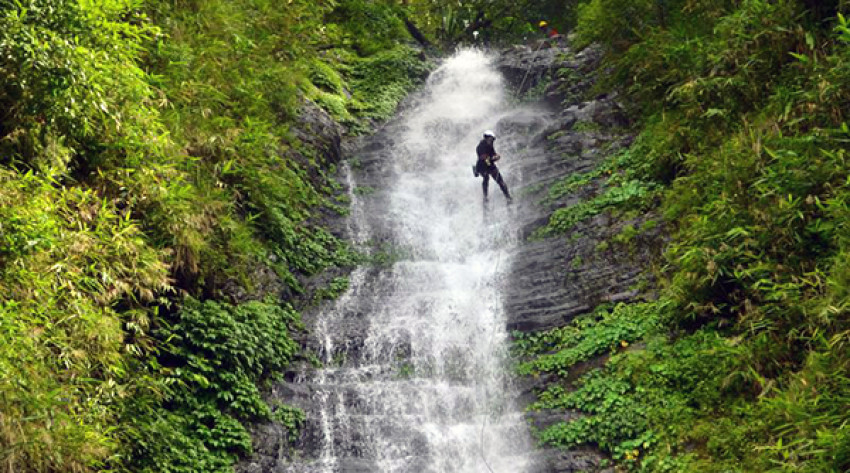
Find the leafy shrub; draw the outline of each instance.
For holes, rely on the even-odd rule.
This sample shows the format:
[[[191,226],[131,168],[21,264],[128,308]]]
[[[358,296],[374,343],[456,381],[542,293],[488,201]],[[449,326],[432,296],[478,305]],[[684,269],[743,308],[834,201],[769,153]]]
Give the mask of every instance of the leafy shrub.
[[[347,101],[343,96],[320,92],[315,98],[315,102],[335,119],[341,122],[352,121],[353,118],[347,107]]]
[[[629,150],[589,174],[570,177],[550,189],[553,201],[611,172],[608,185],[650,185],[674,233],[666,253],[659,302],[669,308],[663,332],[650,330],[630,349],[612,355],[604,368],[587,375],[571,393],[570,386],[557,385],[541,395],[540,408],[580,409],[589,416],[542,432],[545,441],[565,446],[597,442],[625,467],[645,471],[844,471],[849,466],[846,445],[847,414],[836,406],[846,403],[847,319],[841,316],[847,303],[847,237],[841,223],[847,216],[846,126],[848,29],[844,2],[768,1],[720,2],[634,2],[628,6],[616,0],[594,0],[579,10],[579,39],[601,41],[608,47],[612,83],[618,83],[641,115],[639,135]],[[577,361],[606,352],[591,341],[608,328],[600,320],[598,329],[586,327],[554,343],[522,367],[568,374]],[[632,202],[598,201],[603,195],[556,212],[546,231],[568,227],[600,211],[603,204],[626,209]],[[616,28],[625,7],[631,8],[630,29]]]
[[[0,169],[0,289],[4,339],[0,367],[4,375],[0,413],[5,420],[0,437],[4,450],[4,465],[36,471],[83,469],[100,462],[115,450],[116,442],[109,427],[116,420],[112,407],[128,384],[123,350],[141,350],[150,344],[143,334],[148,321],[139,307],[170,287],[163,253],[149,246],[137,225],[125,217],[112,202],[82,188],[63,189],[52,179],[31,173],[20,174]],[[132,309],[120,314],[113,308],[120,304]]]
[[[428,73],[428,64],[417,58],[414,50],[406,46],[401,46],[378,53],[373,56],[357,61],[353,66],[351,72],[352,96],[362,107],[354,111],[359,115],[368,118],[385,119],[391,116],[399,102]]]
[[[516,348],[527,356],[532,354],[536,355],[535,360],[520,365],[519,372],[523,374],[555,373],[563,377],[567,376],[569,368],[578,363],[630,344],[642,338],[656,328],[662,318],[660,312],[664,309],[653,303],[628,305],[620,303],[609,312],[604,306],[599,306],[593,314],[577,318],[567,326],[539,334],[528,336],[517,335]]]
[[[629,208],[640,208],[646,206],[655,195],[657,189],[654,185],[636,180],[630,180],[619,186],[609,188],[592,200],[581,202],[572,206],[557,209],[550,218],[548,225],[535,231],[533,237],[537,238],[565,233],[577,224],[588,218],[595,216],[612,207]]]
[[[309,80],[317,87],[332,94],[339,95],[344,95],[343,81],[339,72],[329,65],[322,61],[318,60],[313,60],[310,65],[310,69]]]
[[[541,440],[550,444],[568,447],[590,443],[598,445],[624,464],[636,466],[639,460],[644,468],[665,471],[693,471],[689,465],[696,459],[686,456],[675,460],[659,449],[681,436],[687,436],[693,441],[705,442],[712,437],[703,437],[688,430],[703,413],[724,411],[728,396],[735,393],[736,385],[723,382],[724,376],[735,363],[736,349],[727,345],[724,339],[708,330],[674,341],[658,335],[657,326],[651,325],[638,332],[633,332],[622,338],[635,340],[647,335],[645,347],[622,349],[630,344],[603,337],[608,347],[618,347],[603,369],[590,372],[579,380],[575,390],[569,391],[556,384],[541,394],[533,409],[578,409],[588,415],[572,421],[555,425],[540,433]],[[608,333],[610,328],[590,326],[589,336],[583,331],[570,342],[558,346],[566,350],[560,353],[583,353],[566,364],[586,359],[595,352],[582,349],[602,334]],[[741,460],[741,456],[730,454],[731,465]],[[653,303],[645,308],[658,310]]]
[[[329,16],[330,21],[339,25],[344,41],[349,42],[357,53],[362,56],[369,56],[393,48],[398,40],[405,36],[404,25],[390,2],[382,1],[344,0],[339,2]]]
[[[274,265],[293,293],[301,289],[297,278],[352,259],[347,249],[330,233],[315,226],[316,214],[335,190],[330,180],[332,168],[289,134],[300,102],[298,85],[308,72],[302,65],[317,62],[316,46],[327,38],[320,25],[332,7],[324,2],[292,1],[282,8],[274,2],[83,2],[60,0],[0,2],[0,182],[0,333],[0,371],[9,382],[0,387],[0,463],[5,471],[80,471],[136,469],[151,471],[229,471],[235,457],[250,451],[250,438],[241,423],[274,417],[295,428],[304,416],[282,405],[275,413],[259,399],[259,386],[273,371],[282,369],[295,348],[284,332],[294,314],[271,304],[234,307],[189,301],[181,313],[184,295],[220,298],[225,282],[251,288],[258,265]],[[339,92],[337,70],[323,67],[325,86]],[[220,339],[230,330],[245,336],[235,346]],[[341,281],[327,292],[341,291]]]
[[[84,6],[73,0],[30,0],[6,5],[0,14],[0,74],[5,78],[0,94],[0,106],[9,112],[3,114],[0,159],[40,170],[62,172],[70,165],[78,172],[88,171],[90,161],[119,164],[126,160],[138,159],[142,140],[155,138],[162,130],[148,123],[157,116],[146,105],[151,97],[151,91],[137,62],[141,50],[158,30],[145,23],[143,15],[129,4],[88,4]],[[98,143],[121,144],[121,152],[98,146]],[[114,48],[116,38],[120,38],[121,47]]]
[[[166,375],[161,386],[166,389],[163,407],[145,406],[142,401],[131,406],[128,421],[133,427],[127,440],[133,451],[128,463],[123,466],[134,471],[231,471],[231,466],[239,454],[248,454],[251,449],[251,438],[241,421],[269,420],[272,416],[272,408],[262,400],[257,385],[282,371],[298,350],[298,345],[289,337],[289,330],[298,324],[298,316],[292,309],[267,302],[254,302],[233,306],[209,301],[202,303],[188,299],[174,322],[159,330],[156,335],[164,350],[160,357],[161,369]],[[283,414],[291,427],[297,428],[299,416],[290,410]]]

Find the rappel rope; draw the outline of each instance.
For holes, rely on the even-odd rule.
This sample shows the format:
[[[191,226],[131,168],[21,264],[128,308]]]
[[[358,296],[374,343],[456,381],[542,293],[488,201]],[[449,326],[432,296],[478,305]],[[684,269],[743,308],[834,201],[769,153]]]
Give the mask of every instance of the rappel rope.
[[[495,473],[488,461],[485,454],[485,441],[484,432],[488,422],[491,412],[487,412],[484,417],[481,423],[481,427],[479,437],[479,454],[489,473]],[[502,253],[499,252],[495,268],[494,269],[494,274],[498,275],[502,259]],[[492,352],[493,339],[496,332],[492,331],[491,332],[488,344],[488,352]],[[532,67],[529,67],[525,74],[518,90],[521,92],[530,71]],[[542,41],[538,47],[534,52],[531,61],[532,66],[539,51],[542,47],[545,41]],[[525,155],[528,150],[524,150],[521,154]]]
[[[495,473],[487,460],[484,449],[484,432],[489,418],[490,412],[486,412],[482,421],[481,425],[479,443],[479,453],[482,460],[490,473]],[[498,275],[499,268],[501,263],[502,256],[501,251],[498,255],[497,262],[494,270],[494,274]],[[492,353],[491,349],[492,349],[494,335],[494,331],[491,331],[490,337],[488,343],[488,352]]]
[[[479,445],[480,449],[480,455],[485,465],[490,473],[495,473],[489,464],[484,453],[484,430],[487,422],[488,416],[487,415],[482,422],[480,434],[480,441]]]
[[[517,90],[517,94],[522,94],[523,87],[530,72],[535,60],[538,53],[546,41],[542,40],[534,52],[528,68],[521,82],[520,86]]]

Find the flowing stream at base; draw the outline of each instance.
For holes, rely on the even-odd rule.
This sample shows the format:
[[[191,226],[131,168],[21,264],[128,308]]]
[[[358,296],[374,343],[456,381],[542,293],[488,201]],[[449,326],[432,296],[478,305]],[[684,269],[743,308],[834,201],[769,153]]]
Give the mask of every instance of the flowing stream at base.
[[[466,472],[529,473],[535,470],[532,442],[520,408],[515,405],[507,354],[508,342],[501,294],[518,231],[513,215],[518,209],[508,205],[497,184],[490,182],[490,203],[482,203],[481,180],[473,178],[474,151],[484,129],[497,130],[496,150],[504,156],[499,166],[509,186],[516,188],[521,181],[517,164],[524,136],[512,136],[510,130],[500,130],[499,121],[531,112],[510,107],[503,78],[492,65],[492,58],[479,51],[465,50],[446,60],[396,120],[388,124],[379,143],[352,157],[352,214],[349,220],[355,242],[385,263],[361,268],[351,274],[349,291],[317,317],[314,329],[324,367],[311,375],[312,401],[317,417],[317,458],[300,460],[287,468],[294,472]],[[357,167],[360,159],[385,162],[381,185],[365,187],[357,178],[369,172]]]

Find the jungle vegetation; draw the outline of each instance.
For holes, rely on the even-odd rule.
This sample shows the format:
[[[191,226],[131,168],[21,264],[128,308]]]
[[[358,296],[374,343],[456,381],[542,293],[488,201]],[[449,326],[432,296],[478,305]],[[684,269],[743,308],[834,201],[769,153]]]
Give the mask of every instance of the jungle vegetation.
[[[468,23],[499,31],[504,41],[530,32],[533,25],[517,16],[556,4],[548,1],[524,12],[533,2],[484,1],[310,0],[0,0],[0,451],[0,472],[86,472],[90,471],[225,472],[252,448],[246,425],[275,418],[295,435],[304,415],[291,407],[266,405],[259,391],[301,354],[290,333],[300,329],[299,310],[344,289],[345,278],[333,277],[326,288],[304,284],[314,275],[355,264],[359,257],[323,226],[323,216],[347,212],[332,157],[299,121],[300,114],[320,107],[351,135],[362,134],[393,113],[398,102],[424,78],[430,66],[422,48],[436,51],[473,38]]]
[[[848,349],[848,177],[846,161],[850,31],[845,0],[628,0],[534,1],[356,0],[176,0],[0,0],[0,423],[0,470],[7,472],[87,472],[92,471],[225,472],[251,448],[246,424],[275,418],[295,432],[304,414],[286,406],[267,406],[260,389],[299,354],[290,332],[299,329],[299,309],[315,300],[304,281],[330,268],[355,264],[357,256],[322,226],[322,214],[344,211],[330,158],[299,137],[298,116],[312,102],[355,135],[393,114],[396,105],[428,72],[420,48],[448,49],[464,41],[507,42],[533,36],[536,20],[547,19],[563,32],[574,27],[575,47],[597,41],[607,49],[608,86],[621,90],[639,118],[636,144],[612,161],[606,211],[619,206],[659,209],[674,232],[657,277],[663,284],[656,301],[598,309],[563,328],[517,341],[530,360],[521,371],[567,375],[573,363],[608,352],[608,364],[572,385],[557,383],[541,396],[541,407],[583,409],[590,417],[540,433],[544,441],[563,446],[591,443],[607,451],[624,468],[652,471],[844,471],[850,468]],[[565,209],[555,231],[564,231],[577,217]],[[274,291],[263,279],[274,273]]]
[[[246,423],[275,418],[294,431],[304,415],[286,406],[268,406],[259,395],[264,383],[282,372],[300,349],[289,334],[300,327],[297,308],[312,301],[303,281],[329,267],[351,265],[356,255],[321,226],[321,214],[346,210],[336,199],[335,163],[318,148],[298,138],[293,125],[307,102],[319,105],[355,134],[392,114],[396,103],[422,78],[429,65],[419,58],[402,20],[404,9],[392,2],[334,1],[274,1],[4,0],[0,2],[0,402],[0,470],[8,472],[66,472],[111,471],[200,472],[231,471],[235,459],[251,451]]]
[[[578,5],[572,42],[575,49],[595,42],[604,46],[606,73],[599,90],[618,90],[637,121],[635,142],[586,176],[572,176],[555,188],[574,189],[605,176],[606,190],[590,200],[557,210],[539,235],[566,233],[579,221],[604,211],[627,218],[651,210],[662,217],[671,237],[653,273],[659,284],[656,297],[639,303],[602,306],[564,327],[543,333],[519,335],[515,347],[525,358],[520,373],[555,377],[534,408],[582,411],[586,416],[540,431],[541,441],[558,446],[595,445],[608,452],[619,468],[630,471],[697,472],[841,472],[850,470],[850,286],[848,228],[850,213],[850,167],[848,163],[850,84],[850,3],[845,1],[757,0],[588,0]],[[578,363],[604,355],[604,366],[586,371]],[[631,234],[616,238],[624,243],[647,229],[626,226]]]

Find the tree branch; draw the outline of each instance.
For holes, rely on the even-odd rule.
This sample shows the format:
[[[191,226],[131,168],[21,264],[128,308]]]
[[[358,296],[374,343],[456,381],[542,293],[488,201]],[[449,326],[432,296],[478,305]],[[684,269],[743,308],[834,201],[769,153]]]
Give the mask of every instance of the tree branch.
[[[431,46],[431,44],[425,36],[405,14],[403,20],[408,31],[412,37],[424,47],[427,48]]]

